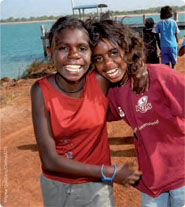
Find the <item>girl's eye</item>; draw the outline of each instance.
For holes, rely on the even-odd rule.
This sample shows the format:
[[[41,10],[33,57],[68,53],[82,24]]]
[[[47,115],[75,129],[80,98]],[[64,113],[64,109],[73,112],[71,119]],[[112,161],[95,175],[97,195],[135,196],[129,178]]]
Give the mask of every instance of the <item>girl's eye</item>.
[[[59,45],[58,50],[63,51],[67,51],[69,49],[65,46],[60,46]]]
[[[110,51],[110,55],[113,56],[117,56],[119,53],[117,49],[114,49]]]
[[[95,57],[94,60],[95,63],[99,63],[103,61],[103,59],[100,55],[99,57]]]
[[[79,47],[79,51],[81,52],[85,52],[89,49],[88,48],[84,46],[80,46],[82,47]]]
[[[62,48],[58,48],[61,50],[67,50],[67,47],[60,47]]]

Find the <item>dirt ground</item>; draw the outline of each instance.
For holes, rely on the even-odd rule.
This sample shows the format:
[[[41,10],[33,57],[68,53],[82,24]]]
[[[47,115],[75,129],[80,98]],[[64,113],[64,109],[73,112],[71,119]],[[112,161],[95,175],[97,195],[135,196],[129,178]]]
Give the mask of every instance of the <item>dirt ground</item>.
[[[29,92],[31,84],[36,80],[30,79],[25,81],[21,80],[12,87],[8,87],[5,91],[3,86],[1,93],[7,93],[7,97],[10,97],[6,104],[2,103],[0,110],[1,132],[0,136],[1,138],[1,205],[4,207],[43,207],[40,188],[39,177],[41,172],[40,163],[32,126],[30,102]],[[117,164],[128,161],[136,161],[131,129],[123,121],[118,122],[108,123],[109,142],[110,144],[112,162]],[[114,184],[115,207],[140,207],[140,193],[132,187],[124,187],[118,184]],[[185,57],[178,57],[178,61],[177,70],[185,74]]]

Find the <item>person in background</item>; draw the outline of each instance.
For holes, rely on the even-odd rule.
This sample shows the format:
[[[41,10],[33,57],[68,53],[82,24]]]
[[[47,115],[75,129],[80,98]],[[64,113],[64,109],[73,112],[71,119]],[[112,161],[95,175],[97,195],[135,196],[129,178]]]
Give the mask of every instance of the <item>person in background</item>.
[[[53,25],[49,33],[49,45],[48,52],[55,67],[57,72],[40,79],[35,82],[31,89],[32,117],[35,135],[37,143],[42,166],[41,183],[42,194],[45,207],[114,207],[112,182],[116,182],[122,184],[134,184],[140,177],[143,172],[131,169],[133,163],[128,163],[117,166],[111,164],[107,132],[106,119],[108,104],[108,100],[106,96],[108,85],[108,81],[101,77],[97,72],[90,70],[91,58],[90,39],[83,21],[73,17],[67,16],[58,19]],[[141,93],[146,84],[148,78],[145,67],[141,67],[139,73],[134,74],[134,81],[133,88],[138,88]],[[143,80],[138,79],[137,75],[141,76]]]
[[[180,56],[184,56],[185,54],[185,36],[184,39],[179,48],[178,49],[178,55]]]
[[[151,63],[155,64],[159,63],[159,57],[158,46],[160,50],[160,43],[159,34],[152,31],[154,26],[154,20],[151,18],[146,18],[144,24],[145,24],[145,28],[143,30],[143,40],[145,44],[146,50],[146,63]]]
[[[185,76],[174,70],[169,70],[169,66],[162,64],[146,64],[149,73],[150,85],[149,90],[138,96],[130,90],[130,75],[135,74],[142,65],[145,58],[144,49],[144,44],[141,38],[122,23],[109,19],[105,15],[99,20],[86,20],[91,41],[92,59],[95,69],[106,79],[111,82],[111,86],[108,92],[109,106],[111,111],[107,120],[118,120],[123,119],[132,127],[134,134],[134,143],[139,166],[139,170],[143,173],[140,180],[134,186],[141,191],[141,207],[185,207],[185,133],[184,129],[185,123],[185,93],[181,92],[185,90]]]
[[[156,33],[160,33],[160,38],[161,56],[161,60],[162,64],[171,65],[172,68],[175,69],[177,61],[177,54],[178,36],[179,30],[176,22],[171,18],[173,13],[172,12],[172,8],[169,6],[165,6],[161,8],[160,15],[160,19],[161,19],[156,25],[154,29],[154,30]]]

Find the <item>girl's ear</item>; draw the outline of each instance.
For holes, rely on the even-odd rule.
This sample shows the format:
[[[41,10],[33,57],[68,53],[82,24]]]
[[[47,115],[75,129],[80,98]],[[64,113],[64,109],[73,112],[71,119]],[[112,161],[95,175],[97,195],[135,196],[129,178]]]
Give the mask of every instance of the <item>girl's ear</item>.
[[[47,51],[51,59],[52,55],[51,48],[49,47],[47,47]]]
[[[52,61],[52,51],[50,47],[47,47],[47,52],[49,56],[51,63]]]

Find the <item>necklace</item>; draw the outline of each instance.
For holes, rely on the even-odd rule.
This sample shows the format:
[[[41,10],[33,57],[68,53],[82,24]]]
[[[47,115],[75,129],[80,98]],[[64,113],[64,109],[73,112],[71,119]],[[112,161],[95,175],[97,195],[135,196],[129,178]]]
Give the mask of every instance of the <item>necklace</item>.
[[[69,91],[61,87],[57,79],[57,73],[60,77],[61,75],[57,72],[55,75],[55,82],[59,89],[63,91],[63,92],[70,93],[74,93],[78,92],[82,90],[86,82],[86,78],[85,77],[82,81],[84,82],[80,88],[75,90]]]

